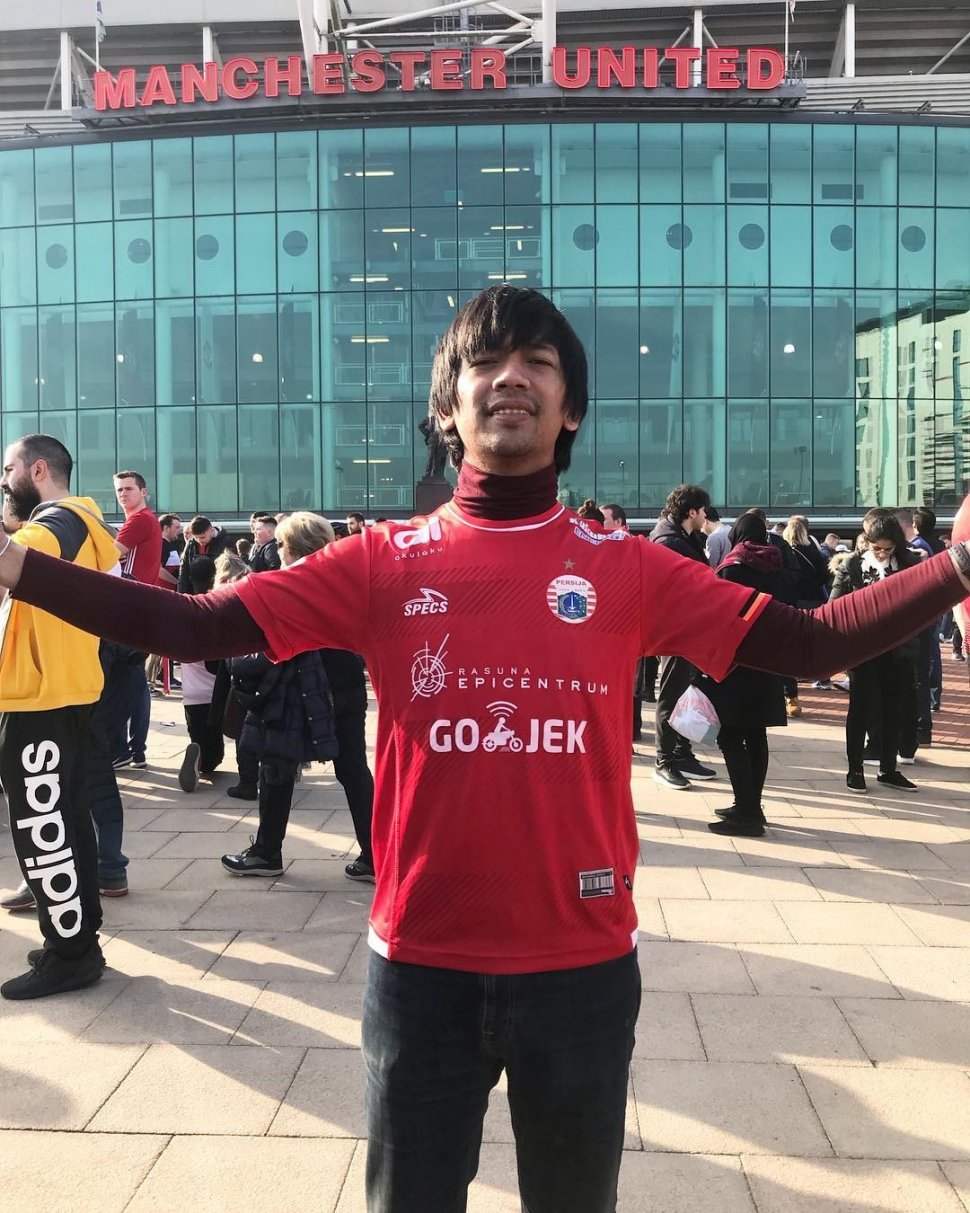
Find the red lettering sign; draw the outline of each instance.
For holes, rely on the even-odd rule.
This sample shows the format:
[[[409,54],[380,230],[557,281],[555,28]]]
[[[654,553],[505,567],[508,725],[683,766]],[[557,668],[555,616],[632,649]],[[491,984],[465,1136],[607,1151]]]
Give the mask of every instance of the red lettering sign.
[[[394,84],[405,93],[427,86],[433,91],[507,89],[506,52],[495,47],[476,47],[466,53],[456,49],[397,50],[384,54],[376,50],[313,55],[307,82],[302,56],[266,57],[261,65],[249,57],[236,56],[221,66],[213,62],[180,65],[177,90],[165,65],[151,66],[140,89],[134,67],[94,73],[95,110],[105,111],[217,101],[222,97],[241,102],[259,94],[271,99],[301,96],[307,86],[315,96],[344,95],[349,89],[362,94],[378,92]],[[746,88],[764,92],[779,87],[785,80],[784,56],[771,49],[755,48],[745,51],[744,74],[739,73],[742,52],[735,48],[677,46],[668,48],[627,46],[620,48],[580,46],[571,51],[559,45],[552,49],[552,79],[563,90],[580,90],[594,85],[597,89],[654,90],[669,80],[669,67],[673,69],[673,87],[686,91],[696,82],[715,92]]]

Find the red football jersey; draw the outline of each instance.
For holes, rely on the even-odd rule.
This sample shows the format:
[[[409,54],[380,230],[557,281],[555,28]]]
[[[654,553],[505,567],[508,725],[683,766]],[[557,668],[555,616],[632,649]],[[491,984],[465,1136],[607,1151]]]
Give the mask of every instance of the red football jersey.
[[[267,637],[276,660],[325,645],[364,653],[379,701],[373,845],[378,877],[369,936],[373,948],[393,960],[485,973],[532,972],[596,964],[628,953],[637,935],[631,887],[639,853],[630,786],[633,680],[637,658],[644,653],[684,655],[717,678],[727,673],[739,644],[768,598],[715,577],[709,568],[620,530],[607,535],[558,505],[538,517],[507,522],[472,520],[452,502],[408,526],[384,524],[329,547],[291,568],[243,580],[236,589]]]

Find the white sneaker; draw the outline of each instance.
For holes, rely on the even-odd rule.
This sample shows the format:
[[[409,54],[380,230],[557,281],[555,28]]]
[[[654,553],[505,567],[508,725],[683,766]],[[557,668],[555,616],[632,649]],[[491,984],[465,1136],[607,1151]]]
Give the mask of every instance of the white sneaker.
[[[911,757],[898,756],[898,764],[903,765],[915,765],[916,760],[915,756]]]
[[[879,767],[881,761],[877,758],[864,758],[863,761],[864,766]]]

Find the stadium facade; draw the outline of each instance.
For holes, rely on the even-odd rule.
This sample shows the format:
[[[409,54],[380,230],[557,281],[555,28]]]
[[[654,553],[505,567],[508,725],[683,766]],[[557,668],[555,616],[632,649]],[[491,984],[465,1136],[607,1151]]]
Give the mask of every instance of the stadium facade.
[[[672,484],[697,481],[728,511],[758,503],[777,516],[804,510],[819,524],[850,523],[871,505],[935,504],[944,518],[968,488],[970,353],[970,20],[963,0],[811,0],[704,4],[453,3],[418,11],[399,0],[250,0],[171,0],[164,6],[105,2],[106,38],[97,41],[93,0],[38,0],[0,14],[0,418],[4,441],[37,428],[61,436],[77,455],[80,489],[113,510],[109,475],[122,465],[146,470],[158,507],[231,519],[265,507],[407,516],[427,458],[420,432],[435,341],[466,298],[500,280],[541,288],[563,307],[591,353],[591,411],[562,484],[562,499],[620,501],[634,518],[651,519]]]

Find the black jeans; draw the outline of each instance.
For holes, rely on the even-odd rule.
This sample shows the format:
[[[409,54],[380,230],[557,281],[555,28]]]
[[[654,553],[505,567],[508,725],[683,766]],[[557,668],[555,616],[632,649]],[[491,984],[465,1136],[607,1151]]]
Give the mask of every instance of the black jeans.
[[[199,770],[207,775],[214,772],[224,759],[224,741],[220,725],[210,722],[211,704],[200,704],[184,705],[183,709],[188,733],[191,741],[199,745],[200,749]]]
[[[21,871],[37,899],[39,922],[47,947],[66,959],[81,957],[96,943],[101,917],[95,832],[87,801],[85,783],[85,753],[92,707],[85,705],[34,712],[0,713],[0,781],[6,794],[13,843]]]
[[[280,854],[288,823],[297,773],[279,765],[260,762],[259,767],[258,797],[259,803],[259,825],[254,844],[256,852],[264,858],[272,859]]]
[[[353,822],[361,859],[372,866],[371,826],[374,792],[374,781],[366,759],[365,725],[367,704],[366,690],[362,687],[353,691],[333,694],[336,735],[339,747],[339,754],[334,760],[334,774],[344,790]]]
[[[490,1093],[505,1068],[516,1148],[519,1189],[524,1213],[614,1213],[623,1140],[629,1066],[640,999],[640,977],[635,951],[617,960],[584,968],[511,976],[493,976],[391,962],[371,953],[364,1003],[362,1038],[367,1077],[368,1148],[366,1174],[368,1213],[465,1213],[468,1186],[477,1172],[483,1121]]]
[[[880,773],[891,773],[897,769],[897,754],[910,748],[910,731],[915,732],[916,702],[915,671],[910,663],[896,658],[889,652],[849,671],[850,693],[846,724],[846,749],[849,771],[862,771],[866,732],[870,730],[877,736]]]
[[[238,740],[235,746],[235,752],[239,781],[239,786],[253,792],[258,791],[259,775],[259,759],[252,754],[240,752]]]
[[[763,815],[761,800],[768,767],[769,755],[766,728],[762,726],[722,726],[718,738],[718,744],[723,754],[737,809],[743,817],[761,819]]]
[[[661,657],[660,672],[656,703],[656,766],[661,767],[669,766],[676,768],[679,760],[691,759],[693,755],[691,743],[669,725],[669,719],[680,697],[692,682],[697,669],[683,657]]]
[[[104,693],[93,707],[85,752],[87,804],[96,830],[99,879],[112,879],[124,876],[129,862],[123,851],[124,813],[108,743],[108,714]]]

